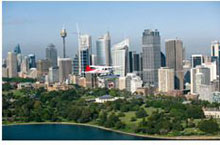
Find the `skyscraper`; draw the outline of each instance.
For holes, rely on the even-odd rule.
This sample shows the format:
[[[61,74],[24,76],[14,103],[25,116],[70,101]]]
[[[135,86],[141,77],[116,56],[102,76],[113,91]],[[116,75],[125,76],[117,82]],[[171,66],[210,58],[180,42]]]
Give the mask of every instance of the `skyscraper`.
[[[63,39],[63,58],[67,57],[66,56],[65,47],[65,39],[67,35],[66,29],[63,27],[60,33],[60,34]]]
[[[73,60],[73,74],[75,75],[79,75],[79,61],[78,54],[75,54],[75,56]]]
[[[28,55],[29,61],[29,68],[36,68],[36,59],[34,54],[30,54]]]
[[[192,67],[194,68],[199,65],[203,65],[201,64],[205,62],[204,61],[203,55],[199,54],[201,55],[192,55]]]
[[[171,40],[166,40],[166,66],[170,68],[174,69],[175,75],[175,89],[182,90],[184,87],[184,80],[183,63],[183,44],[181,40],[175,39],[169,39]]]
[[[220,55],[219,53],[220,49],[220,41],[212,41],[211,44],[211,56],[219,57]]]
[[[143,62],[143,82],[149,85],[159,86],[158,85],[158,69],[160,68],[161,64],[161,57],[160,35],[158,31],[156,30],[152,30],[148,29],[143,32],[142,40],[142,44],[143,58],[142,56]]]
[[[69,74],[73,73],[72,72],[72,60],[69,58],[58,58],[59,73],[59,82],[64,83],[65,83],[68,78],[69,78]]]
[[[21,53],[20,45],[18,43],[17,45],[14,49],[14,52],[16,55]]]
[[[135,54],[137,53],[133,54],[133,61],[134,59],[133,63],[134,61],[133,66],[134,66],[133,69],[134,72],[139,72],[140,70],[140,54]]]
[[[7,59],[8,63],[7,61],[8,73],[8,77],[10,78],[17,77],[18,76],[17,67],[17,59],[16,54],[12,52],[8,52],[8,57]]]
[[[161,67],[165,67],[166,65],[166,58],[163,52],[161,52]]]
[[[23,60],[22,58],[21,68],[21,72],[26,73],[28,73],[29,69],[29,60],[27,56],[24,56]]]
[[[174,69],[171,69],[167,67],[161,67],[159,70],[158,74],[159,84],[159,91],[164,92],[169,92],[174,90]]]
[[[122,77],[126,76],[127,70],[128,50],[130,45],[129,44],[129,39],[126,39],[121,42],[116,44],[112,47],[112,62],[113,66],[118,66],[115,69],[114,73],[118,75],[120,75],[120,77]]]
[[[90,36],[86,34],[82,35],[80,35],[79,38],[79,56],[78,54],[79,58],[79,75],[84,75],[85,69],[87,65],[90,65],[90,61],[91,47],[92,45],[91,36]]]
[[[97,65],[108,66],[112,65],[111,64],[111,50],[110,52],[111,44],[111,40],[109,32],[107,33],[103,36],[99,38],[98,39],[96,42],[96,50],[97,56],[96,54],[97,58]]]
[[[46,49],[46,60],[47,58],[50,62],[52,67],[53,67],[57,66],[57,51],[55,47],[55,44],[54,46],[51,42],[51,45],[50,43]]]
[[[38,60],[37,63],[37,68],[38,76],[41,77],[42,77],[48,74],[49,70],[49,68],[51,65],[49,60],[45,59],[46,60],[42,59],[40,60]]]
[[[127,66],[128,68],[127,69],[129,73],[132,73],[133,71],[133,69],[134,65],[133,67],[134,63],[133,65],[133,59],[134,61],[133,54],[136,52],[130,51],[128,53],[128,62]]]

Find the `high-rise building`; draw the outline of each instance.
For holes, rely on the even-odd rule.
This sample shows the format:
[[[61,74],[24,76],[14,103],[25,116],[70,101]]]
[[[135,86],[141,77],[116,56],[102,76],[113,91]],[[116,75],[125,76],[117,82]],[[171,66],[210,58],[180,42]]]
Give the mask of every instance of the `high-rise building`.
[[[107,33],[103,36],[99,38],[98,39],[96,42],[96,51],[97,55],[96,53],[97,59],[97,65],[106,66],[110,66],[111,64],[111,50],[110,52],[111,44],[111,40],[109,32]]]
[[[128,53],[128,62],[127,66],[128,68],[127,69],[129,73],[132,73],[133,72],[134,62],[133,54],[136,52],[130,51]]]
[[[115,69],[114,73],[121,76],[122,77],[126,76],[127,70],[127,61],[129,45],[129,39],[126,39],[121,42],[116,44],[112,47],[112,65],[114,66],[118,66]]]
[[[200,55],[192,55],[192,67],[194,68],[199,65],[203,65],[201,64],[205,62],[204,61],[203,55],[199,54]]]
[[[220,55],[219,50],[220,52],[220,41],[212,41],[211,44],[211,56],[219,57]]]
[[[55,47],[55,44],[54,46],[51,42],[51,45],[50,43],[46,49],[46,59],[50,61],[52,67],[53,67],[57,66],[57,51]]]
[[[198,87],[200,87],[199,85],[205,84],[203,85],[209,85],[210,83],[210,69],[206,67],[202,66],[196,66],[196,68],[192,68],[191,71],[191,94],[195,94],[199,92],[196,91],[198,91]]]
[[[50,66],[48,75],[49,83],[51,83],[59,82],[59,69],[56,65],[55,67],[51,67]]]
[[[60,34],[63,39],[63,58],[67,57],[66,56],[65,43],[65,39],[67,35],[66,29],[63,27],[60,33]]]
[[[17,45],[14,49],[14,52],[16,55],[21,53],[20,45],[18,43]]]
[[[183,63],[183,44],[181,40],[176,39],[166,40],[166,66],[172,69],[174,69],[175,75],[175,89],[182,90],[183,90],[184,86],[184,80]]]
[[[161,64],[161,54],[160,35],[158,31],[156,30],[152,30],[148,29],[143,32],[142,42],[143,58],[142,56],[143,62],[143,82],[149,85],[159,86],[158,85],[158,69],[160,68]]]
[[[58,58],[59,73],[59,82],[63,83],[67,82],[65,81],[68,80],[69,74],[73,73],[72,72],[72,60],[69,58]]]
[[[12,52],[8,52],[8,58],[7,59],[8,63],[7,61],[8,73],[8,77],[10,78],[17,77],[18,76],[17,67],[18,69],[17,64],[17,58],[16,54]]]
[[[23,57],[21,53],[18,53],[17,56],[17,60],[18,68],[18,72],[22,71],[21,70],[21,65]]]
[[[27,74],[29,70],[29,60],[27,56],[24,56],[23,60],[22,58],[21,68],[21,72],[26,73]]]
[[[97,65],[97,56],[93,54],[91,54],[90,57],[91,57],[90,64],[93,65]]]
[[[166,58],[163,52],[161,52],[161,67],[165,67],[166,65]]]
[[[34,54],[30,54],[28,55],[29,61],[29,68],[36,68],[36,59]]]
[[[73,60],[73,68],[72,66],[73,70],[73,74],[75,75],[79,75],[79,59],[77,54],[75,54],[75,56]]]
[[[37,61],[37,66],[38,76],[41,77],[47,75],[49,71],[49,67],[51,66],[50,61],[46,59],[45,60],[43,59]]]
[[[217,66],[216,61],[212,62],[207,62],[202,64],[203,66],[209,68],[210,70],[210,81],[213,81],[217,79]]]
[[[89,65],[90,65],[90,59],[91,49],[92,45],[91,36],[90,36],[86,34],[82,35],[80,35],[79,38],[79,51],[80,55],[78,55],[79,57],[78,56],[79,60],[79,75],[84,75],[82,76],[86,75],[84,74],[86,66]]]
[[[159,84],[159,91],[162,92],[169,92],[174,90],[174,69],[171,69],[167,67],[161,67],[159,70],[158,74]]]
[[[133,54],[133,63],[134,61],[133,66],[133,71],[135,72],[139,72],[140,70],[140,54],[135,54],[137,53]]]

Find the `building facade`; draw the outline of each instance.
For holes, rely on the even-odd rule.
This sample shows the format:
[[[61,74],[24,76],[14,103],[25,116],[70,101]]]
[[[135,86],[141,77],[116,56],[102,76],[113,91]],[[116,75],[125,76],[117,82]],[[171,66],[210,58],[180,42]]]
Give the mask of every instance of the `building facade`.
[[[183,44],[181,40],[175,39],[169,39],[171,40],[166,40],[165,44],[166,50],[166,66],[172,69],[174,69],[175,75],[175,89],[179,90],[183,90],[184,86],[184,80],[183,63]]]
[[[50,43],[46,49],[46,60],[47,58],[50,62],[52,67],[56,67],[57,65],[57,51],[54,44],[51,43],[51,45]]]
[[[122,77],[126,76],[127,70],[128,51],[129,47],[129,39],[125,39],[125,40],[119,43],[115,44],[112,48],[112,62],[113,66],[116,66],[114,73],[117,75],[120,75]]]
[[[99,38],[98,39],[96,42],[96,51],[97,61],[97,65],[106,66],[110,66],[111,64],[111,49],[110,51],[111,45],[111,40],[110,35],[111,34],[107,33],[105,35]]]
[[[59,82],[63,83],[67,82],[65,81],[68,80],[69,76],[70,73],[71,75],[72,71],[72,60],[69,58],[58,58],[59,73]]]
[[[161,54],[160,35],[158,31],[156,30],[152,30],[148,29],[143,32],[142,41],[142,47],[143,57],[142,55],[143,63],[143,82],[150,85],[158,86],[158,70],[161,66]]]
[[[174,69],[171,69],[167,67],[163,67],[161,68],[160,68],[158,73],[159,85],[159,91],[162,92],[169,92],[174,90]]]
[[[18,75],[18,69],[17,62],[17,58],[16,54],[12,52],[8,52],[7,64],[8,72],[8,77],[11,78],[19,76]]]

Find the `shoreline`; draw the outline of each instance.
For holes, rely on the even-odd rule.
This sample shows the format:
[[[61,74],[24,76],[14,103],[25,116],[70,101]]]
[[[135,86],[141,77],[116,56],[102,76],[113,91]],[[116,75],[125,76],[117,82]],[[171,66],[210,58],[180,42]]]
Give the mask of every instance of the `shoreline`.
[[[26,125],[43,124],[56,124],[73,125],[85,126],[92,127],[102,129],[108,131],[110,131],[123,134],[129,135],[137,137],[150,138],[154,139],[163,140],[220,140],[220,136],[176,136],[172,137],[164,136],[145,135],[138,134],[126,132],[109,128],[104,127],[96,125],[90,124],[81,123],[67,122],[28,122],[26,123],[16,123],[6,124],[2,124],[2,126],[20,125]],[[148,139],[150,140],[152,139]]]

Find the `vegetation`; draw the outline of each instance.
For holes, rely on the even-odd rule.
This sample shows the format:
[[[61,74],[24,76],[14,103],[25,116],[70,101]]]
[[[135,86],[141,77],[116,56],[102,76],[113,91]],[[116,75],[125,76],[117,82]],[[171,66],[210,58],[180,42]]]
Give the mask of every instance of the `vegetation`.
[[[19,77],[15,78],[3,78],[1,79],[5,82],[36,82],[36,79],[28,78],[22,78]]]
[[[189,104],[183,104],[184,98],[161,96],[159,97],[147,96],[137,99],[128,92],[115,89],[110,90],[105,88],[88,89],[77,86],[73,89],[65,91],[55,91],[47,92],[44,88],[34,89],[30,89],[26,88],[21,90],[14,90],[9,86],[3,86],[3,96],[2,98],[3,104],[3,123],[24,122],[43,122],[47,121],[54,122],[72,122],[93,124],[132,133],[155,135],[171,136],[196,135],[219,134],[219,123],[214,119],[207,120],[203,114],[202,107],[220,107],[219,103],[212,104],[202,101],[193,101]],[[109,94],[113,96],[123,97],[126,99],[119,99],[113,102],[99,103],[92,102],[91,98],[99,97],[106,94]],[[4,93],[6,90],[11,90],[10,92]]]

